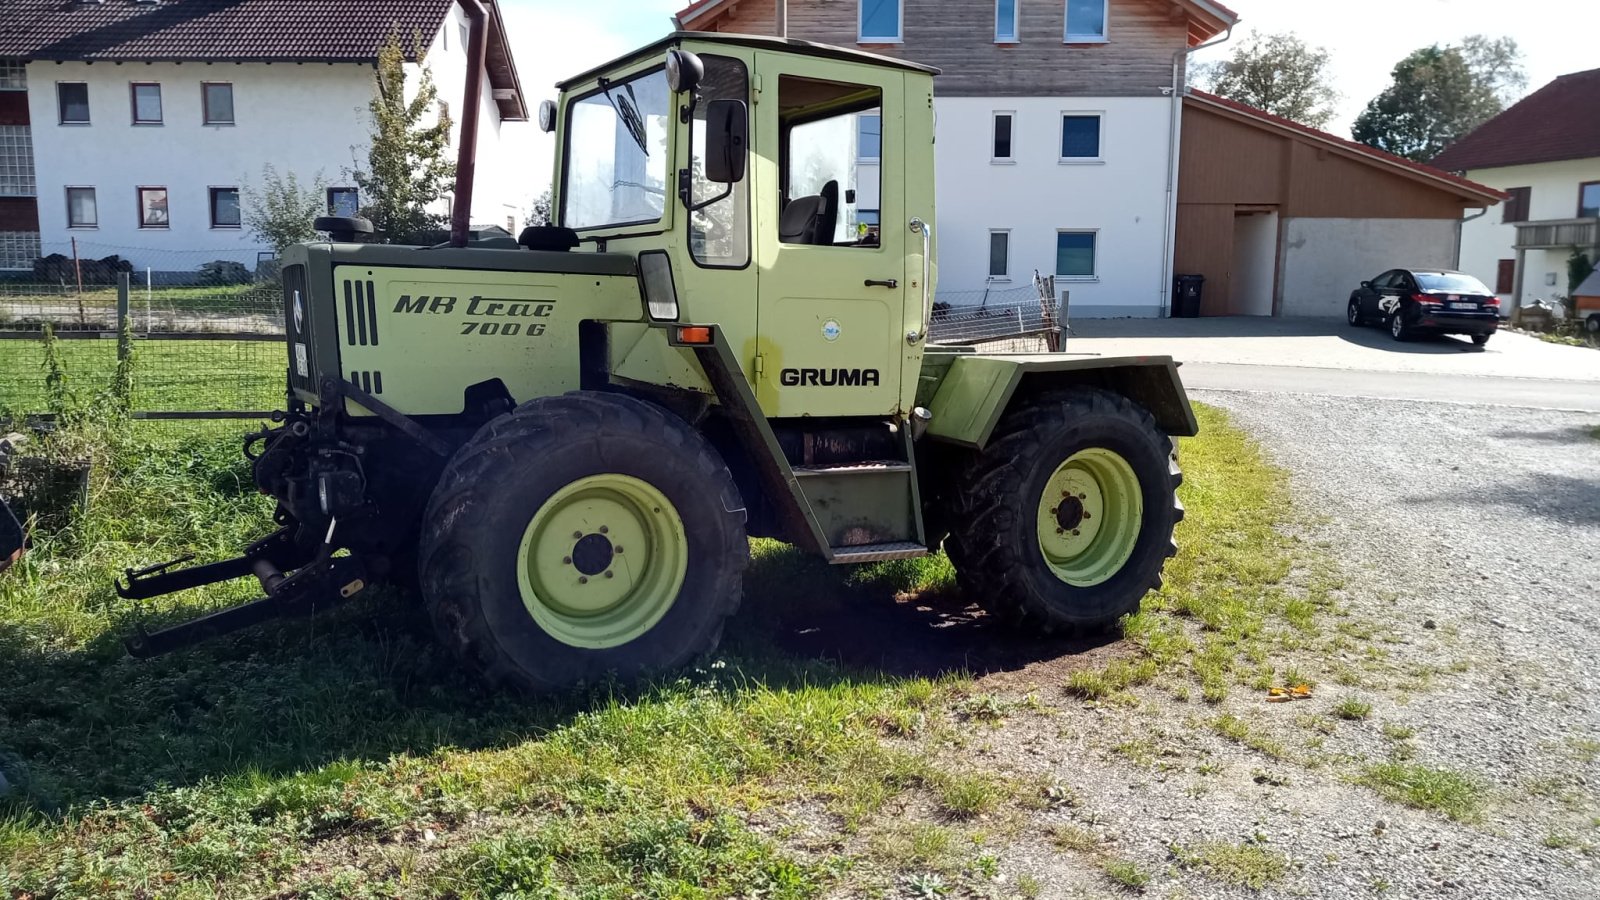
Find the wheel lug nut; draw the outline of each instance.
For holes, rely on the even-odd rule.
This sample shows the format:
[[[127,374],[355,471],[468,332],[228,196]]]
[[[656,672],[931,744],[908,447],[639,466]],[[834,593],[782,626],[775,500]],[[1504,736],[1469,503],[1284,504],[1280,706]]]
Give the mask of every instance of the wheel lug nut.
[[[1080,499],[1085,499],[1087,498],[1087,494],[1085,493],[1080,493],[1079,496]]]
[[[1064,529],[1059,527],[1055,530],[1057,534],[1062,534],[1064,533]]]
[[[585,584],[588,582],[588,578],[585,576],[580,576],[579,581],[580,584]]]
[[[607,534],[609,529],[605,526],[601,526],[598,530],[600,534]]]
[[[575,540],[583,538],[583,533],[580,531],[576,531],[573,533],[573,537]]]
[[[1082,517],[1086,520],[1092,518],[1091,514],[1085,510]]]
[[[569,556],[563,558],[563,563],[567,565],[572,565],[572,558]]]
[[[1080,531],[1077,529],[1073,529],[1072,533],[1075,537],[1080,535]]]
[[[608,570],[604,573],[604,577],[609,579],[613,577],[613,572]]]
[[[620,545],[618,545],[613,548],[615,553],[620,554],[624,552],[624,548]]]

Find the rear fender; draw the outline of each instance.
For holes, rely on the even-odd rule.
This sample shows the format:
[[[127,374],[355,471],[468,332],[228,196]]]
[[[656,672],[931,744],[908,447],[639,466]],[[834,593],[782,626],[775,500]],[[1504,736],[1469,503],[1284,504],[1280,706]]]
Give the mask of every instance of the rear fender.
[[[1198,424],[1177,371],[1177,364],[1169,357],[1064,357],[1056,354],[991,356],[958,355],[950,365],[928,405],[933,415],[927,435],[937,440],[969,448],[983,449],[1003,413],[1015,404],[1041,392],[1064,387],[1095,387],[1121,394],[1151,412],[1160,428],[1171,436],[1192,436],[1198,433]]]

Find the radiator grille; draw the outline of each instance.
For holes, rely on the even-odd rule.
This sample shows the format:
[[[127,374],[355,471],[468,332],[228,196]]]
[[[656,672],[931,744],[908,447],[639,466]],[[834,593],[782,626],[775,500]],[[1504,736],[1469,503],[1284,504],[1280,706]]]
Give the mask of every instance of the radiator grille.
[[[350,373],[350,382],[369,394],[378,395],[383,394],[383,382],[381,372],[376,370],[365,371],[357,370]]]
[[[376,346],[379,340],[374,281],[347,279],[343,281],[343,297],[345,308],[347,345]]]

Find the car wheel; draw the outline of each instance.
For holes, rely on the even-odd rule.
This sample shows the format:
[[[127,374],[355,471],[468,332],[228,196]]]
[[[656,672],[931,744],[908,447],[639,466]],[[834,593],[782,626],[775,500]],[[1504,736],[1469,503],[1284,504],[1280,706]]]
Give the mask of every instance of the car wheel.
[[[1481,347],[1487,344],[1491,336],[1490,334],[1476,334],[1471,336],[1471,339],[1474,345]]]
[[[1401,313],[1398,310],[1389,317],[1389,330],[1393,339],[1397,341],[1406,341],[1410,339],[1411,335],[1411,329],[1404,325]]]
[[[1347,308],[1347,323],[1352,327],[1361,327],[1364,323],[1358,299],[1352,297],[1349,302]]]

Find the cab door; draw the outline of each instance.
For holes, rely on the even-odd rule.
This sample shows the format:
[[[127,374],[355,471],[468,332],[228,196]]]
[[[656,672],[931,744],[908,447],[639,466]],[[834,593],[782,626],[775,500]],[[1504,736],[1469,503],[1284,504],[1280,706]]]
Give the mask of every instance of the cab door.
[[[753,370],[757,400],[768,417],[885,415],[899,411],[903,372],[906,281],[904,180],[899,148],[904,142],[903,77],[897,70],[813,58],[757,53],[759,93],[754,107],[761,160],[756,168],[758,273],[757,344]]]

